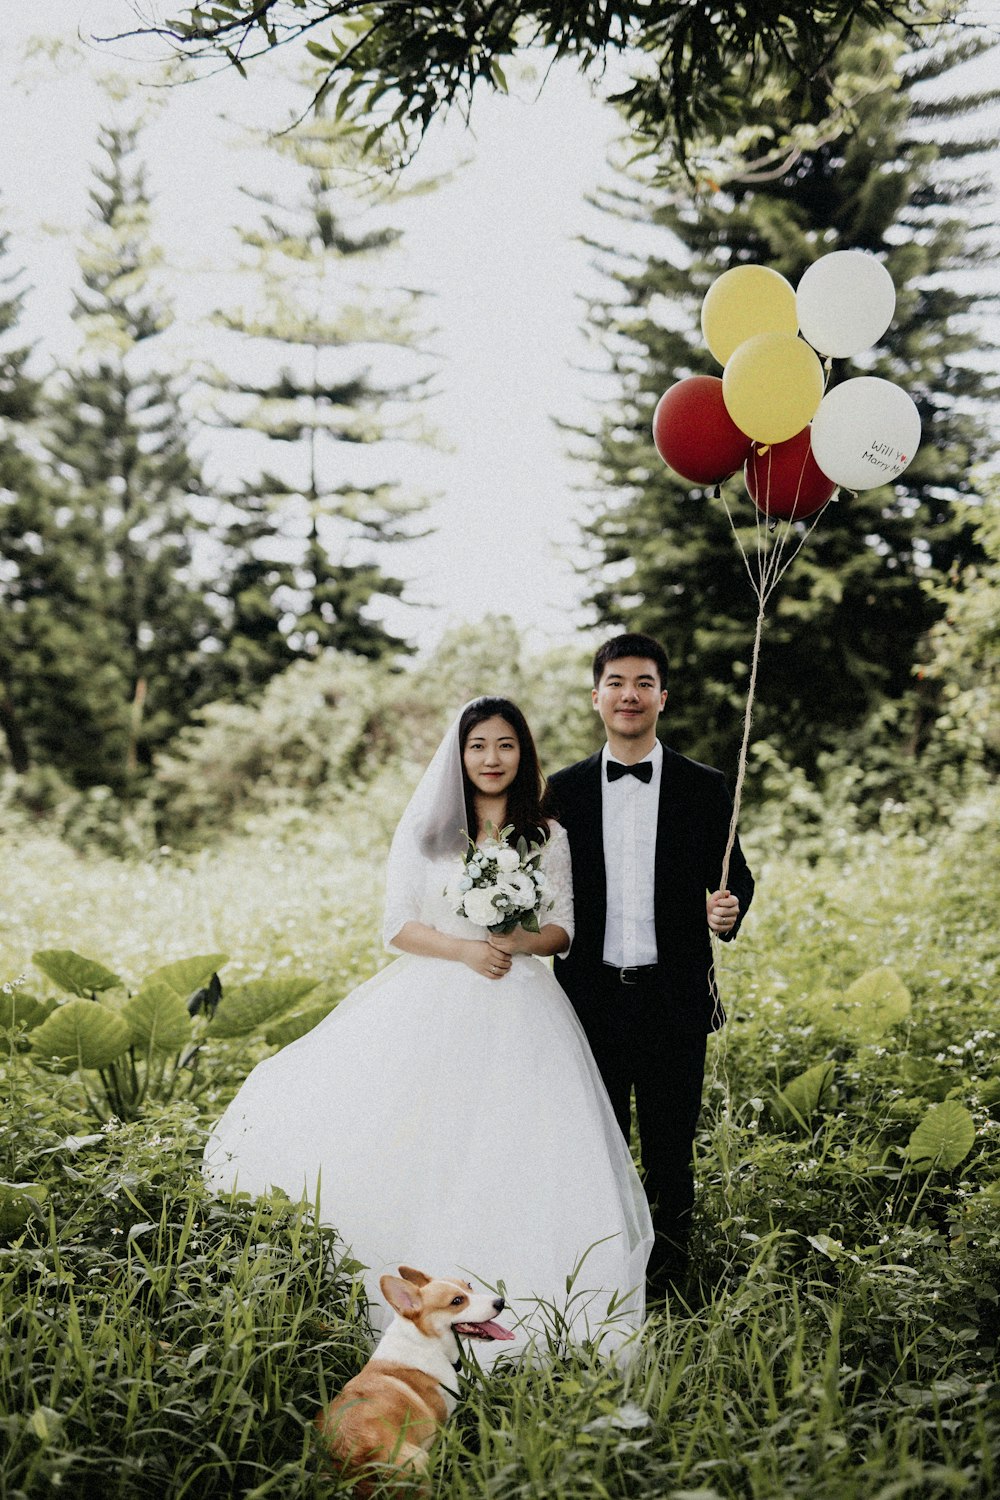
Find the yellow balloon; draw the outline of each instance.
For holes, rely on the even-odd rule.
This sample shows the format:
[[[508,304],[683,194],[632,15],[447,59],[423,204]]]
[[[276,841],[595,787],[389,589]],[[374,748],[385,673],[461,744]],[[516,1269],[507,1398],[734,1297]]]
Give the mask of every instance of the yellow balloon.
[[[790,333],[771,332],[757,335],[742,343],[728,361],[723,374],[723,399],[729,415],[740,430],[755,441],[769,444],[783,442],[804,429],[816,413],[823,395],[824,381],[822,365],[816,352],[801,339]]]
[[[720,364],[725,365],[734,351],[749,338],[764,333],[798,333],[798,318],[795,291],[785,278],[770,268],[758,265],[743,265],[727,270],[713,282],[703,301],[701,317],[702,332],[708,347]]]

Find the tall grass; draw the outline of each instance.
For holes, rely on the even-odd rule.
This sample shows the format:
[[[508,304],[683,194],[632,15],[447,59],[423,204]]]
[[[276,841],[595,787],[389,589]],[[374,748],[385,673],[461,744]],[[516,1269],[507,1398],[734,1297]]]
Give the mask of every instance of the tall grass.
[[[617,1362],[589,1349],[556,1349],[527,1369],[499,1364],[487,1378],[466,1369],[461,1406],[434,1451],[431,1491],[438,1497],[661,1497],[676,1500],[992,1500],[1000,1490],[1000,1316],[1000,1065],[997,1053],[997,956],[992,927],[1000,878],[988,857],[994,808],[982,807],[929,842],[900,831],[838,842],[836,829],[808,856],[757,849],[758,904],[740,942],[721,956],[730,1023],[715,1045],[698,1148],[699,1198],[691,1281]],[[219,1203],[205,1197],[196,1167],[209,1120],[188,1103],[156,1109],[131,1126],[94,1130],[74,1080],[41,1073],[12,1040],[0,1080],[3,1173],[49,1192],[0,1238],[0,1492],[6,1496],[319,1496],[345,1488],[322,1467],[311,1424],[316,1409],[365,1360],[371,1341],[346,1246],[285,1201]],[[234,841],[186,862],[167,856],[140,867],[74,857],[44,841],[20,849],[3,900],[17,915],[5,934],[4,977],[26,968],[35,947],[72,946],[129,974],[198,949],[225,949],[240,972],[261,973],[278,962],[351,984],[383,959],[376,942],[377,863],[361,812],[339,823]],[[896,968],[913,999],[909,1016],[879,1036],[829,1030],[821,999],[883,963]],[[975,1146],[955,1169],[915,1169],[905,1142],[930,1105],[957,1098],[975,1117]],[[781,1110],[780,1090],[817,1062],[831,1065],[830,1086],[806,1117]]]

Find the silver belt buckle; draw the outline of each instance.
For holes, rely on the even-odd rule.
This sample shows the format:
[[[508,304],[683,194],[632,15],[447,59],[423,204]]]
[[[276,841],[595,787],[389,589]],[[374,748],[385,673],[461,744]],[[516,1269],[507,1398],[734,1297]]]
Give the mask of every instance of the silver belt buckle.
[[[619,979],[621,984],[627,986],[634,986],[638,984],[637,970],[634,965],[619,968]]]

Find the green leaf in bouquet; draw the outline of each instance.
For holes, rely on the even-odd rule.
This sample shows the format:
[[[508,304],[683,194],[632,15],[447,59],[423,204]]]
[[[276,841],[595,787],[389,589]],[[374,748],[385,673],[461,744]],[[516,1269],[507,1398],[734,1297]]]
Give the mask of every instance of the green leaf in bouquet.
[[[178,1051],[190,1040],[192,1033],[192,1022],[182,995],[165,980],[146,979],[138,993],[127,1001],[121,1012],[131,1028],[133,1038],[144,1051],[151,1053],[173,1053]]]
[[[300,1000],[317,987],[319,980],[289,977],[278,979],[259,979],[228,989],[208,1027],[213,1037],[232,1038],[250,1035],[265,1023],[286,1013]]]
[[[21,1028],[28,1031],[43,1023],[53,1006],[26,993],[15,990],[9,993],[0,993],[0,1031],[8,1032]]]
[[[23,1230],[32,1216],[40,1211],[48,1197],[48,1189],[40,1183],[25,1183],[0,1181],[0,1239],[7,1240],[13,1238]]]
[[[122,982],[120,977],[97,962],[86,958],[71,950],[40,950],[33,954],[33,963],[62,990],[80,998],[85,998],[92,994],[119,987]]]
[[[175,961],[157,968],[144,978],[140,987],[140,993],[154,982],[166,984],[185,1001],[197,990],[207,984],[215,973],[228,962],[228,955],[221,954],[198,955]]]
[[[540,930],[537,912],[532,911],[522,917],[520,924],[526,931],[537,934]]]
[[[973,1150],[976,1134],[974,1118],[968,1109],[957,1100],[947,1099],[930,1107],[911,1135],[905,1150],[905,1154],[911,1166],[918,1171],[928,1171],[936,1167],[946,1171],[955,1170]]]
[[[527,841],[523,835],[518,838],[516,847],[520,860],[524,863],[528,857],[529,849]]]
[[[132,1030],[124,1017],[95,1002],[81,999],[73,999],[58,1007],[30,1036],[31,1050],[40,1059],[59,1061],[81,1068],[101,1069],[124,1053],[132,1042]]]

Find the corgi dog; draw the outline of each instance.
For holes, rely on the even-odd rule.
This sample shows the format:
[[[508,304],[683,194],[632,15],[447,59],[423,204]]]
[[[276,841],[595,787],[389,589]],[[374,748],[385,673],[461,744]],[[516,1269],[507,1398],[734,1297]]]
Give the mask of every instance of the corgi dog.
[[[367,1495],[376,1479],[371,1466],[388,1466],[411,1474],[418,1483],[427,1464],[428,1451],[439,1429],[456,1407],[455,1374],[460,1365],[459,1337],[474,1340],[512,1340],[514,1335],[492,1319],[505,1308],[504,1298],[475,1293],[469,1283],[447,1278],[435,1279],[408,1266],[399,1266],[399,1276],[383,1275],[380,1280],[381,1293],[395,1313],[367,1364],[315,1418],[324,1446],[348,1476],[356,1476],[357,1494]]]

